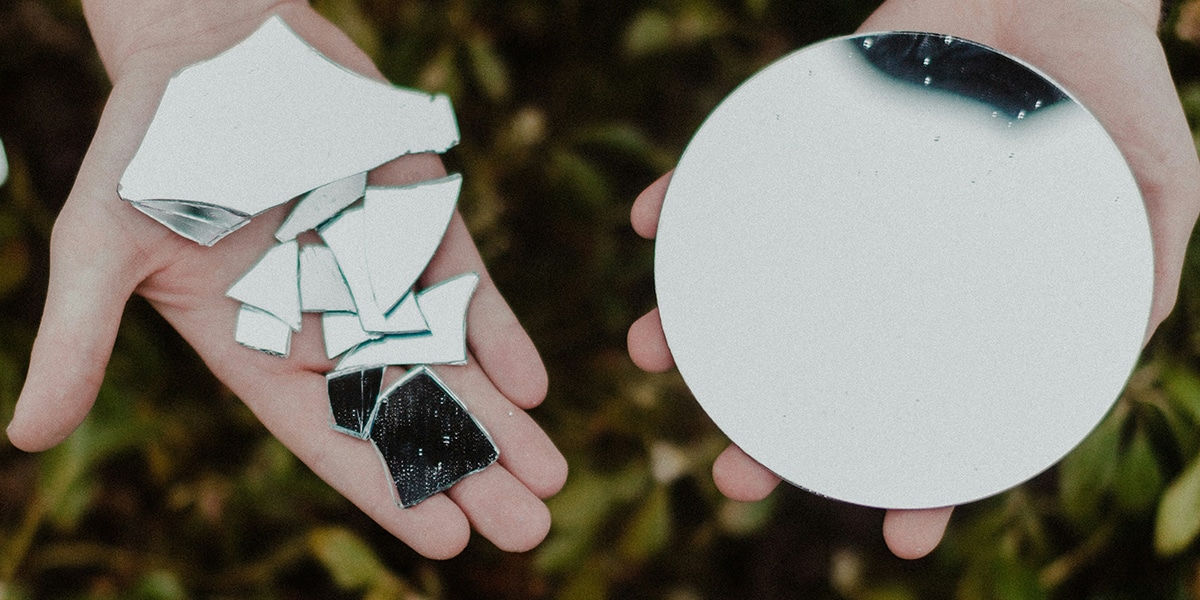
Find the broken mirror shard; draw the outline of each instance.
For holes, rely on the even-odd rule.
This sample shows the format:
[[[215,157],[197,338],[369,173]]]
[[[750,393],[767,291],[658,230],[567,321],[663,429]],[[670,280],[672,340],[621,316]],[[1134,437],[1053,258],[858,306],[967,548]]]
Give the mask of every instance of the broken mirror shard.
[[[367,174],[363,172],[341,179],[315,189],[301,197],[275,233],[276,240],[283,242],[294,238],[301,232],[314,229],[363,196],[366,188]]]
[[[164,201],[148,203],[130,202],[135,208],[158,221],[176,233],[203,245],[210,246],[218,240],[248,223],[250,216],[200,203],[177,201]]]
[[[260,260],[229,289],[226,295],[247,305],[253,306],[274,316],[287,324],[295,331],[299,331],[301,327],[301,308],[298,275],[298,244],[295,240],[276,245],[269,249]]]
[[[2,140],[0,140],[0,185],[2,185],[6,182],[9,170],[8,163]]]
[[[331,427],[336,430],[361,439],[368,439],[370,434],[370,422],[382,385],[383,376],[386,366],[380,365],[359,369],[329,372],[326,376],[332,419]]]
[[[1140,353],[1153,291],[1153,252],[1146,213],[1136,182],[1119,150],[1096,119],[1066,92],[1028,65],[973,42],[934,34],[884,33],[834,39],[799,50],[770,65],[737,88],[704,122],[683,154],[665,195],[655,245],[655,285],[662,327],[680,373],[711,419],[747,454],[789,482],[826,496],[878,508],[917,509],[960,504],[1001,492],[1045,470],[1083,439],[1117,399]]]
[[[479,281],[479,276],[474,273],[468,273],[443,281],[416,294],[416,301],[429,324],[430,329],[427,334],[407,335],[389,335],[363,344],[346,355],[338,365],[339,371],[373,364],[406,365],[429,364],[464,364],[467,359],[466,336],[466,317],[471,297]]]
[[[292,327],[288,324],[269,313],[248,305],[242,305],[237,316],[235,332],[235,339],[241,345],[270,354],[282,357],[288,357],[292,332]]]
[[[208,246],[255,215],[322,186],[364,172],[406,153],[443,152],[458,142],[457,126],[448,97],[399,88],[355,73],[332,62],[297,36],[279,16],[273,16],[248,38],[218,56],[182,69],[171,78],[148,130],[118,186],[119,195],[156,219],[200,207],[222,214],[219,218],[192,215],[200,224],[182,228],[179,220],[167,220],[175,231]]]
[[[301,310],[305,312],[325,312],[332,311],[355,312],[355,305],[332,251],[328,247],[317,245],[306,245],[299,249],[299,286]]]
[[[386,312],[395,307],[409,291],[436,251],[453,215],[462,185],[462,175],[455,173],[443,178],[400,187],[371,187],[366,190],[364,201],[365,220],[368,249],[366,260],[370,283],[377,306]]]
[[[364,330],[379,333],[419,333],[429,331],[429,326],[411,293],[390,313],[386,313],[376,304],[367,267],[368,237],[363,206],[347,208],[339,215],[322,226],[318,231],[321,237],[333,253],[349,288]]]
[[[347,312],[327,312],[322,315],[322,330],[327,358],[332,359],[370,340],[381,338],[383,334],[366,332],[361,326],[361,322],[356,314]]]
[[[417,367],[382,394],[371,422],[370,438],[383,461],[391,478],[397,503],[407,508],[449,488],[468,475],[482,470],[497,460],[499,451],[487,432],[468,411],[466,406],[426,367]]]

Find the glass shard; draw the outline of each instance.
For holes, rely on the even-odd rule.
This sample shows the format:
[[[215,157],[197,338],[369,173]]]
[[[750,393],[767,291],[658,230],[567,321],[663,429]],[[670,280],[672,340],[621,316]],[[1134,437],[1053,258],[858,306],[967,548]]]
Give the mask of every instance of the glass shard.
[[[426,367],[417,367],[382,394],[372,418],[370,438],[383,461],[391,478],[397,503],[407,508],[449,488],[462,479],[485,468],[497,460],[499,451],[487,432],[468,411],[465,405]]]
[[[383,335],[364,331],[357,314],[346,312],[327,312],[322,315],[322,326],[324,342],[327,357],[332,359],[365,342],[378,338]]]
[[[250,37],[218,56],[183,69],[172,77],[142,143],[120,180],[117,193],[127,201],[181,201],[205,203],[236,214],[254,215],[322,186],[368,170],[406,153],[442,152],[458,142],[458,129],[448,97],[399,88],[355,73],[329,60],[297,36],[279,16],[272,16]]]
[[[462,176],[456,173],[443,178],[401,187],[368,187],[365,193],[364,205],[368,250],[366,258],[371,285],[377,305],[387,311],[396,305],[412,287],[437,249],[452,217],[462,184]]]
[[[6,181],[9,169],[7,159],[2,140],[0,140],[0,185],[3,185]]]
[[[301,315],[298,273],[298,243],[294,241],[278,244],[267,251],[259,261],[228,290],[227,296],[269,313],[288,324],[294,331],[299,331],[301,326]]]
[[[234,213],[229,213],[227,223],[217,223],[211,220],[196,219],[185,213],[160,210],[166,203],[150,201],[148,202],[130,202],[134,207],[148,216],[158,221],[173,231],[180,235],[205,246],[211,246],[224,237],[249,222],[249,217],[242,218],[239,222],[234,220],[238,218]],[[177,208],[184,203],[173,203]]]
[[[404,303],[387,315],[376,304],[367,269],[366,255],[367,251],[366,239],[365,212],[362,207],[351,207],[319,228],[318,233],[333,252],[354,300],[364,331],[384,333],[411,333],[428,332],[429,325],[415,303]]]
[[[276,239],[281,242],[295,238],[301,232],[314,229],[363,196],[368,175],[364,172],[341,179],[315,189],[301,197],[275,233]]]
[[[305,312],[322,312],[333,311],[354,312],[356,308],[340,269],[332,252],[328,247],[316,245],[306,245],[299,249],[299,278],[301,310]]]
[[[468,273],[444,281],[417,294],[416,301],[430,325],[429,334],[407,335],[387,335],[377,340],[363,344],[346,355],[338,365],[338,369],[348,369],[374,364],[405,365],[428,364],[461,364],[467,361],[466,338],[466,314],[472,294],[480,278],[476,273]]]
[[[332,418],[331,427],[340,432],[362,439],[368,439],[370,432],[370,422],[382,385],[382,379],[386,366],[381,365],[359,369],[329,372],[326,376]]]
[[[270,354],[286,358],[289,354],[292,329],[287,323],[268,313],[252,306],[242,305],[237,318],[235,334],[235,338],[238,343],[244,346]]]

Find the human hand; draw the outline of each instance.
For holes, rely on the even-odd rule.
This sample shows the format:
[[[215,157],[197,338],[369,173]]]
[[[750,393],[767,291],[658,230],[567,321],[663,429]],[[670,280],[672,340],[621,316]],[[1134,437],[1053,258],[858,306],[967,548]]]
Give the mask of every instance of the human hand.
[[[271,13],[279,14],[300,35],[333,60],[362,73],[381,78],[368,58],[346,37],[303,2],[159,2],[147,7],[133,0],[84,3],[90,27],[114,87],[75,184],[54,227],[51,243],[51,272],[46,304],[27,378],[7,434],[15,446],[32,452],[55,446],[78,426],[95,400],[113,346],[124,305],[133,292],[144,296],[197,351],[215,375],[240,397],[272,433],[314,471],[386,529],[425,556],[445,559],[462,551],[472,527],[503,550],[524,551],[538,544],[549,530],[549,513],[541,499],[556,493],[566,478],[566,462],[549,439],[524,411],[539,404],[546,394],[547,376],[537,352],[487,274],[461,216],[456,215],[421,281],[424,285],[472,270],[482,276],[468,313],[470,355],[466,366],[437,367],[438,375],[465,401],[501,449],[500,461],[413,508],[399,509],[392,499],[389,479],[371,446],[331,430],[324,374],[334,367],[324,354],[318,316],[305,315],[303,331],[293,337],[291,356],[284,361],[237,345],[233,335],[239,303],[224,296],[226,291],[274,242],[272,235],[287,209],[271,210],[209,249],[174,234],[117,197],[117,182],[138,147],[170,76],[178,69],[218,53],[250,34]],[[371,183],[396,185],[444,176],[442,164],[435,154],[402,157],[372,172]]]
[[[1124,153],[1142,190],[1152,230],[1156,266],[1154,298],[1146,338],[1165,320],[1175,301],[1187,243],[1200,206],[1200,163],[1156,34],[1159,14],[1158,1],[1082,0],[1048,3],[1031,0],[958,2],[954,0],[887,1],[861,26],[860,31],[907,30],[943,33],[983,43],[1023,59],[1058,81],[1097,116]],[[882,532],[890,550],[902,558],[919,558],[933,549],[943,536],[952,508],[887,512]],[[746,501],[758,500],[768,495],[781,480],[732,444],[714,461],[713,476],[717,487],[731,499]],[[656,373],[674,367],[656,308],[630,326],[628,343],[631,357],[639,367]],[[632,209],[630,218],[636,231],[647,239],[655,237],[658,219],[669,180],[669,173],[641,192]]]

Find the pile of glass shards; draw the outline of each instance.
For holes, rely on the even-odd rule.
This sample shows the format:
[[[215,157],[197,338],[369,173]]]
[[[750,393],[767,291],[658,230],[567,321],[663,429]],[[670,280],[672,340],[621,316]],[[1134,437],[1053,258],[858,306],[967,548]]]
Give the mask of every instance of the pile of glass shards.
[[[458,143],[458,129],[448,98],[392,86],[345,70],[305,43],[278,16],[269,18],[252,36],[216,57],[181,70],[170,81],[143,142],[119,183],[119,195],[139,210],[186,238],[209,247],[265,211],[297,198],[296,204],[275,234],[277,242],[226,294],[241,303],[234,334],[238,343],[269,354],[288,357],[293,332],[300,332],[303,312],[320,313],[327,357],[342,359],[327,378],[333,429],[373,443],[391,475],[398,503],[409,507],[496,461],[499,452],[488,434],[426,365],[466,363],[466,312],[480,277],[474,273],[461,274],[420,290],[415,287],[450,224],[463,182],[459,174],[403,186],[368,186],[366,172],[407,153],[442,152]],[[382,391],[387,365],[417,366],[400,380]],[[296,236],[314,230],[323,243],[300,244]]]

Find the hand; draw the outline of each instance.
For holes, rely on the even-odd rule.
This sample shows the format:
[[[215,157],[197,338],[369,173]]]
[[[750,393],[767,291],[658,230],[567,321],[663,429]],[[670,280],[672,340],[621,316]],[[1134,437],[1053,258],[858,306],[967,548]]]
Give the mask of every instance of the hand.
[[[306,315],[302,332],[294,336],[290,358],[282,360],[237,345],[232,334],[239,304],[223,294],[274,242],[272,234],[286,212],[275,208],[208,249],[174,234],[117,197],[117,182],[142,139],[170,75],[179,68],[215,54],[247,36],[273,11],[327,56],[364,74],[381,77],[367,58],[343,34],[302,2],[159,2],[147,7],[128,0],[88,3],[87,17],[114,87],[74,187],[53,229],[48,297],[27,378],[7,434],[14,445],[31,452],[49,448],[63,439],[82,421],[97,396],[124,307],[132,292],[144,296],[198,352],[212,371],[242,399],[270,431],[312,469],[385,528],[427,557],[446,558],[462,551],[472,527],[506,551],[524,551],[538,544],[549,530],[549,513],[541,499],[556,493],[566,478],[566,461],[524,410],[538,405],[546,395],[547,376],[534,346],[489,278],[461,217],[457,215],[422,280],[425,285],[470,270],[482,275],[468,315],[470,356],[467,365],[435,369],[482,421],[501,450],[500,462],[413,508],[400,509],[393,503],[388,476],[371,446],[329,429],[324,374],[334,367],[324,356],[318,317]],[[401,184],[444,175],[442,164],[434,154],[400,158],[370,174],[374,184]]]
[[[860,31],[908,30],[944,33],[980,42],[1019,57],[1047,73],[1090,108],[1114,138],[1134,172],[1143,194],[1151,224],[1156,263],[1155,291],[1147,339],[1170,312],[1177,294],[1186,245],[1200,206],[1200,163],[1156,34],[1160,4],[1153,0],[1073,0],[1051,3],[1034,0],[979,0],[964,3],[957,0],[888,0],[861,26]],[[930,552],[942,538],[952,508],[887,512],[882,530],[889,548],[901,558],[918,558]],[[714,462],[713,475],[717,487],[730,498],[743,501],[759,500],[768,495],[781,480],[732,444]],[[627,342],[632,360],[646,371],[661,372],[674,367],[656,308],[631,325]],[[640,236],[653,239],[670,174],[650,185],[637,199],[631,211],[631,222]]]

